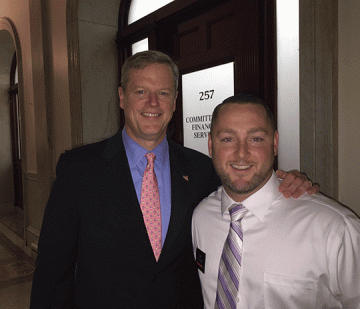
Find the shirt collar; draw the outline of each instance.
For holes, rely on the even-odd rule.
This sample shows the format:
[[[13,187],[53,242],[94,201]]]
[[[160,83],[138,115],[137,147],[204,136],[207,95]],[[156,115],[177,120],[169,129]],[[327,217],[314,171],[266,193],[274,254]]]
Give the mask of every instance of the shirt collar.
[[[278,189],[280,182],[274,171],[273,171],[271,177],[265,185],[261,189],[250,196],[240,203],[245,207],[261,221],[262,221],[267,212],[275,199],[278,198],[281,194]],[[230,206],[236,203],[226,192],[222,186],[221,199],[221,208],[222,216],[228,210]]]
[[[151,152],[141,146],[128,135],[125,128],[122,131],[122,136],[124,145],[129,163],[130,168],[138,165],[140,161],[144,158],[145,154]],[[166,160],[166,155],[169,151],[168,141],[165,137],[162,142],[155,148],[151,151],[156,155],[156,164],[164,165]]]

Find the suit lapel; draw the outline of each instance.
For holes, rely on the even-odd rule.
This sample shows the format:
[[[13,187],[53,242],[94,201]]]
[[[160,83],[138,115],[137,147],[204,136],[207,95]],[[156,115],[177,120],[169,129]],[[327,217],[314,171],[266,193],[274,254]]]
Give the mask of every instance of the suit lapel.
[[[168,230],[163,249],[162,254],[165,255],[170,253],[172,249],[171,248],[176,238],[179,235],[180,231],[183,227],[184,221],[188,214],[189,208],[188,196],[191,189],[191,179],[189,179],[187,170],[189,164],[189,160],[182,151],[180,147],[177,147],[170,139],[169,142],[170,167],[171,173],[171,216]]]
[[[107,146],[102,156],[106,163],[105,172],[109,180],[107,184],[109,194],[108,199],[113,206],[114,220],[119,217],[122,220],[127,220],[136,232],[134,236],[136,239],[136,246],[145,252],[146,255],[155,260],[144,222],[143,217],[137,197],[128,162],[120,131],[117,135],[109,139]]]
[[[118,134],[110,138],[102,156],[105,162],[104,173],[105,171],[108,181],[107,185],[108,199],[113,206],[114,220],[121,218],[130,222],[134,229],[138,234],[136,238],[138,242],[135,246],[156,263],[143,219],[142,213],[137,198],[127,158],[120,131]],[[170,256],[174,251],[172,247],[181,230],[190,211],[189,193],[193,186],[188,176],[190,171],[188,172],[190,161],[179,146],[169,139],[169,148],[171,179],[171,216],[167,234],[158,265],[161,269],[166,263],[166,261],[172,260]]]
[[[136,214],[136,209],[135,205],[138,205],[138,201],[136,197],[136,192],[134,187],[130,170],[120,132],[118,134],[110,138],[102,155],[102,158],[105,159],[105,166],[104,171],[108,176],[108,182],[109,190],[107,191],[113,193],[108,197],[110,201],[116,205],[122,204],[120,205],[122,214],[130,220],[132,215]],[[127,204],[123,202],[127,200]]]

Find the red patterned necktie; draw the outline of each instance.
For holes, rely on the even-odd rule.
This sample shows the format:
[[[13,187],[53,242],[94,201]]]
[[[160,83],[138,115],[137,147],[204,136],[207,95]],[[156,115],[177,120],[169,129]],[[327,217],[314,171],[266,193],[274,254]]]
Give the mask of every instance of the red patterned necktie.
[[[143,217],[148,234],[151,244],[156,260],[158,260],[161,252],[162,247],[161,234],[161,212],[159,194],[158,185],[156,177],[154,170],[154,161],[156,157],[154,153],[148,153],[145,155],[148,161],[148,162],[144,172],[142,183],[141,196],[141,201],[140,205],[143,215]]]

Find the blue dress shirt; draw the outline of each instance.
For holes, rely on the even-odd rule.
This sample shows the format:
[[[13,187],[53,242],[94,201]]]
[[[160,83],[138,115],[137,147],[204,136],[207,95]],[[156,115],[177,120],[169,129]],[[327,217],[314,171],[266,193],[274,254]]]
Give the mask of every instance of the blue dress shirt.
[[[171,179],[170,170],[169,147],[165,137],[164,140],[154,149],[152,151],[156,156],[154,168],[158,183],[160,200],[162,227],[162,246],[164,243],[169,224],[171,212]],[[136,142],[126,133],[125,127],[122,132],[122,136],[130,169],[138,200],[140,205],[142,181],[143,175],[147,164],[147,160],[145,156],[149,151],[141,146]]]

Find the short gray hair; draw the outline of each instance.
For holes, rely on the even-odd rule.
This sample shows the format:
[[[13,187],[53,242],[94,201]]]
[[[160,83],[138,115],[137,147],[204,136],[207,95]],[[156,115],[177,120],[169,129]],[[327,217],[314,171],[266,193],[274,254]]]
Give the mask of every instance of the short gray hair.
[[[138,70],[143,69],[148,66],[152,64],[164,64],[169,66],[172,72],[174,80],[174,88],[176,92],[178,88],[179,72],[178,67],[172,59],[167,55],[161,52],[153,50],[148,50],[150,51],[145,51],[137,53],[126,59],[122,67],[121,81],[121,85],[124,91],[126,91],[126,87],[129,81],[130,77],[130,71],[133,69]]]

